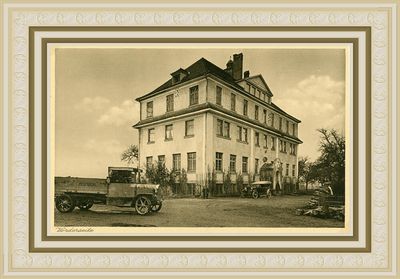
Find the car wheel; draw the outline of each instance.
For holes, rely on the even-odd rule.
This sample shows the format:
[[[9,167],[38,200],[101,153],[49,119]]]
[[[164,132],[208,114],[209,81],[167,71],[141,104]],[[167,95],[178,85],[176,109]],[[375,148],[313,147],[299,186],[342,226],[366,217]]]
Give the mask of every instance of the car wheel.
[[[135,206],[136,212],[140,215],[146,215],[151,209],[151,203],[150,199],[145,196],[141,196],[137,198],[135,202]]]
[[[163,203],[158,203],[160,204],[156,204],[151,207],[151,209],[153,212],[157,212],[161,210],[162,204]]]
[[[59,212],[64,213],[68,213],[73,211],[76,205],[74,200],[71,196],[64,194],[56,198],[56,207]]]
[[[78,206],[80,210],[84,210],[84,211],[88,210],[92,207],[94,203],[92,199],[85,199],[87,200],[82,200]]]
[[[259,194],[257,190],[253,190],[252,193],[252,198],[254,199],[258,199],[259,198]]]

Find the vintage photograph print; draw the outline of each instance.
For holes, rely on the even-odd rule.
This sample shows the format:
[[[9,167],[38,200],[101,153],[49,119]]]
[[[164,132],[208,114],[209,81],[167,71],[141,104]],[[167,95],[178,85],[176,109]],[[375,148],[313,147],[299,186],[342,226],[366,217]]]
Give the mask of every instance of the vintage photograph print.
[[[58,47],[54,49],[55,83],[53,95],[54,117],[54,198],[54,227],[187,227],[334,228],[345,228],[346,210],[345,197],[347,193],[346,168],[346,49],[338,47],[195,47]]]

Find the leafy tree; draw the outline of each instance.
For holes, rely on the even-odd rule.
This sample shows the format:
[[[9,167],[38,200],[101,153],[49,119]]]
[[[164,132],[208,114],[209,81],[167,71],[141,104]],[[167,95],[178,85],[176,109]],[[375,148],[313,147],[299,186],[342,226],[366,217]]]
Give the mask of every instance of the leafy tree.
[[[322,181],[328,180],[332,183],[332,187],[335,194],[344,194],[345,182],[345,140],[344,136],[334,129],[330,130],[322,129],[317,129],[320,134],[320,145],[319,149],[322,153],[315,163],[315,167],[318,171],[319,181],[324,182]]]
[[[223,175],[223,189],[225,194],[231,194],[232,186],[231,176],[229,172],[230,171],[226,172],[224,170]]]
[[[146,176],[148,180],[150,183],[159,184],[162,188],[172,185],[173,181],[172,182],[172,177],[169,170],[166,168],[164,163],[162,162],[158,162],[155,164],[147,165],[146,168]]]
[[[121,155],[121,161],[125,161],[126,162],[130,165],[137,161],[138,160],[139,150],[137,146],[135,145],[130,145]]]
[[[238,173],[236,179],[237,189],[240,194],[241,189],[242,190],[244,186],[244,181],[242,173],[240,173],[242,172]]]
[[[299,157],[298,164],[298,172],[299,178],[303,179],[305,183],[306,191],[308,190],[308,185],[310,182],[317,181],[318,179],[318,171],[316,167],[316,164],[310,161],[309,157],[305,156],[306,157]]]
[[[187,194],[187,183],[188,179],[187,178],[187,173],[185,169],[183,168],[182,167],[179,177],[179,182],[181,194],[184,188],[185,190],[185,194]]]

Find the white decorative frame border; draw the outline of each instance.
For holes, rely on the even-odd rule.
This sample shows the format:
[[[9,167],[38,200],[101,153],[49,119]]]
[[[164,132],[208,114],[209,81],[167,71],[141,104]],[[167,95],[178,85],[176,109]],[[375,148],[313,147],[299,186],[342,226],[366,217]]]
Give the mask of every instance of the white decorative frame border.
[[[84,274],[97,275],[117,274],[132,275],[153,275],[163,273],[170,275],[199,275],[198,271],[207,271],[208,275],[214,274],[235,276],[264,275],[335,275],[326,271],[333,269],[341,274],[356,275],[396,275],[396,232],[396,158],[397,152],[396,139],[396,62],[396,21],[396,6],[392,4],[194,4],[47,4],[26,3],[16,4],[6,3],[3,8],[4,59],[3,68],[3,190],[3,231],[4,275],[73,275],[82,274],[74,270],[88,270]],[[92,254],[28,253],[28,62],[28,26],[75,26],[197,26],[372,26],[372,150],[372,252],[356,254],[345,253],[331,254],[316,253],[268,254],[257,253],[251,254],[228,253],[220,254],[187,253],[183,254]],[[11,18],[11,26],[7,25]],[[107,271],[99,272],[100,268]],[[61,272],[67,270],[68,274]]]

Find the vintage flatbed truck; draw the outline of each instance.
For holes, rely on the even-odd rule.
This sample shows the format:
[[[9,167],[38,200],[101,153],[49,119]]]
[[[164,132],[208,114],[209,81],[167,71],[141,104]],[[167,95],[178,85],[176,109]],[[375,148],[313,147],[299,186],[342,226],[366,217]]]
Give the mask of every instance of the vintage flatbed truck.
[[[58,211],[62,213],[72,212],[76,206],[81,210],[89,210],[95,204],[100,204],[117,206],[122,207],[134,207],[136,211],[139,215],[145,215],[151,212],[158,212],[162,206],[162,200],[159,185],[153,184],[146,184],[140,183],[140,170],[136,168],[122,167],[108,167],[108,175],[107,179],[93,178],[65,177],[55,177],[55,205]]]

